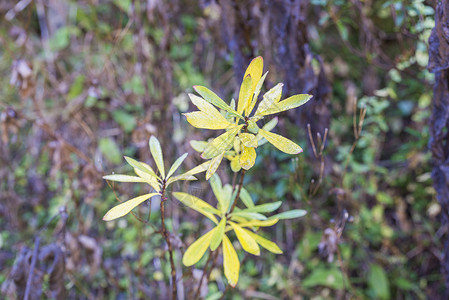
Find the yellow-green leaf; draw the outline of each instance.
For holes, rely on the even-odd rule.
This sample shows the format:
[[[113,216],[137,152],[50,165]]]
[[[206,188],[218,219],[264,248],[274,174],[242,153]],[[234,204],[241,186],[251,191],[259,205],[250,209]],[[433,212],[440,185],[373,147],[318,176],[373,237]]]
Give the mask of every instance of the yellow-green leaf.
[[[231,170],[236,173],[237,172],[239,172],[241,168],[240,161],[240,155],[239,155],[232,158],[230,166],[231,166]]]
[[[232,222],[230,222],[230,224],[235,232],[240,243],[245,251],[254,255],[259,256],[260,254],[260,249],[255,239],[249,235],[247,230],[244,229],[238,225]]]
[[[212,159],[208,169],[206,173],[206,180],[209,180],[212,175],[215,174],[215,173],[219,166],[223,158],[225,151],[222,152],[222,153]]]
[[[189,94],[189,96],[192,102],[196,107],[202,111],[215,117],[224,119],[224,118],[216,108],[211,104],[200,97],[197,96],[193,94]]]
[[[236,210],[230,215],[234,217],[234,216],[241,217],[252,220],[267,220],[267,217],[259,213],[251,212],[247,212]]]
[[[273,104],[278,103],[281,97],[283,84],[279,83],[274,87],[264,94],[263,98],[259,105],[255,115],[263,115],[263,112],[270,108]]]
[[[242,152],[240,156],[240,164],[243,169],[248,170],[252,167],[254,166],[256,158],[256,152],[254,148],[250,147],[243,146]]]
[[[302,152],[303,151],[301,147],[295,143],[288,139],[280,135],[276,134],[260,129],[258,133],[262,136],[279,150],[288,154],[297,154]]]
[[[268,73],[268,70],[260,79],[257,83],[257,84],[254,91],[252,101],[248,107],[246,111],[246,115],[249,116],[254,108],[255,105],[257,101],[257,99],[260,93],[261,88],[263,84]]]
[[[224,151],[228,150],[232,147],[234,139],[237,134],[237,133],[243,126],[244,125],[240,125],[233,128],[214,139],[210,142],[209,142],[201,156],[205,159],[210,159],[215,157],[220,154]]]
[[[146,173],[156,178],[159,178],[155,173],[152,168],[148,165],[141,162],[139,162],[129,157],[125,156],[124,157],[128,164],[129,164],[134,168]]]
[[[172,183],[179,180],[196,180],[196,179],[193,175],[203,172],[207,170],[211,162],[212,161],[207,161],[198,166],[193,168],[190,170],[184,173],[173,177],[167,180],[167,186]]]
[[[160,195],[157,193],[152,193],[148,194],[142,195],[122,203],[114,207],[107,212],[103,218],[104,221],[110,221],[118,218],[123,216],[127,214],[133,209],[140,204],[150,198],[156,195]]]
[[[272,105],[267,109],[261,112],[262,115],[268,115],[277,113],[291,109],[298,107],[308,102],[312,97],[312,95],[304,94],[298,94],[300,95],[295,95],[288,98]]]
[[[242,115],[244,110],[248,107],[249,103],[252,99],[252,79],[250,74],[249,74],[244,77],[244,78],[240,88],[239,95],[237,111],[238,114]]]
[[[196,151],[199,152],[203,152],[208,143],[205,141],[201,141],[191,140],[190,143],[191,147]]]
[[[253,201],[249,193],[246,189],[242,187],[240,194],[240,198],[247,208],[250,208],[255,206]]]
[[[214,105],[219,108],[224,110],[236,117],[241,118],[243,117],[240,115],[227,104],[219,97],[213,92],[207,88],[202,86],[194,86],[195,91],[199,94],[208,102]]]
[[[161,185],[156,178],[147,173],[140,170],[141,169],[134,168],[134,172],[147,183],[151,186],[158,192],[160,192],[161,188]],[[143,167],[144,166],[147,165],[142,163]]]
[[[247,231],[247,232],[251,237],[255,239],[258,244],[269,251],[276,254],[282,254],[283,252],[275,243],[252,232],[251,231]]]
[[[257,134],[259,130],[259,128],[255,122],[250,120],[248,122],[248,131],[252,133]]]
[[[211,251],[215,251],[221,243],[223,239],[224,232],[226,223],[226,219],[225,217],[221,219],[221,220],[216,228],[211,240],[210,247]]]
[[[179,167],[185,159],[187,157],[188,153],[185,153],[177,159],[173,164],[169,170],[168,175],[167,173],[167,178],[169,178]]]
[[[219,224],[215,216],[210,212],[214,212],[218,215],[222,214],[218,210],[199,198],[189,194],[181,192],[173,192],[173,196],[180,201],[180,202],[194,210],[195,210],[204,215],[214,222],[215,224]]]
[[[232,125],[230,122],[228,122],[222,115],[220,119],[210,114],[200,111],[194,111],[196,112],[184,113],[188,122],[194,127],[204,129],[209,129],[214,130],[225,129]]]
[[[199,261],[203,256],[210,244],[213,235],[216,230],[216,228],[214,228],[208,232],[201,237],[188,247],[183,257],[183,264],[188,267],[193,265]]]
[[[163,160],[163,156],[160,144],[157,138],[153,136],[150,137],[149,143],[150,151],[158,169],[160,173],[162,178],[165,178],[165,169]]]
[[[120,182],[138,182],[143,183],[141,182],[146,182],[145,180],[139,177],[126,175],[118,174],[111,174],[113,175],[109,175],[103,176],[103,179]]]
[[[279,208],[281,206],[282,202],[283,201],[275,201],[277,202],[268,203],[255,206],[253,206],[253,207],[241,210],[241,212],[250,212],[265,213],[272,212]]]
[[[210,179],[210,184],[213,192],[218,202],[218,206],[217,206],[222,213],[223,215],[226,211],[227,207],[225,203],[225,196],[222,189],[222,183],[220,177],[216,174],[214,174]]]
[[[280,220],[278,219],[270,219],[266,220],[253,220],[239,223],[239,226],[244,227],[268,227],[272,226],[278,222]]]
[[[248,133],[240,133],[239,136],[241,141],[246,147],[250,147],[255,148],[258,146],[258,142],[256,137],[254,134]]]
[[[225,234],[223,237],[223,260],[224,272],[229,284],[233,287],[237,284],[239,277],[240,262],[239,262],[237,254],[233,246],[228,237]]]

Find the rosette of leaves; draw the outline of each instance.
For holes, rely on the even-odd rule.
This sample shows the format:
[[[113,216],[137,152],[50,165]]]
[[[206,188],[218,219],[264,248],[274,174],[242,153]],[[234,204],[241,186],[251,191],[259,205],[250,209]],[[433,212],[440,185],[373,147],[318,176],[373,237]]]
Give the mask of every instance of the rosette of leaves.
[[[206,171],[209,166],[210,161],[204,163],[182,174],[173,177],[174,174],[188,155],[186,152],[178,158],[171,166],[166,174],[164,163],[163,156],[160,144],[157,138],[153,136],[149,139],[149,145],[150,151],[157,168],[158,173],[156,173],[151,166],[143,162],[137,161],[129,157],[124,157],[128,164],[132,166],[134,171],[137,176],[118,174],[107,175],[102,178],[112,181],[123,182],[145,183],[149,185],[151,193],[145,194],[126,201],[114,207],[107,212],[103,218],[106,221],[114,220],[127,214],[140,204],[154,196],[159,195],[164,195],[166,188],[171,184],[180,180],[196,180],[195,174]]]
[[[183,257],[183,264],[186,266],[191,266],[197,263],[204,255],[207,250],[216,251],[221,244],[223,251],[223,263],[224,273],[229,283],[233,288],[237,284],[239,276],[240,262],[236,251],[229,237],[230,232],[234,232],[244,251],[254,255],[259,256],[261,247],[275,254],[281,254],[282,250],[273,242],[256,233],[260,227],[266,227],[274,225],[281,219],[287,219],[300,217],[305,215],[307,211],[301,210],[293,210],[277,214],[268,217],[264,214],[273,212],[279,208],[283,201],[278,201],[271,203],[255,205],[248,192],[243,188],[241,188],[239,197],[245,206],[242,210],[236,207],[231,211],[233,200],[237,202],[236,195],[238,189],[233,190],[231,185],[227,184],[223,186],[219,177],[215,174],[210,181],[213,192],[217,200],[217,205],[214,207],[205,201],[195,196],[181,192],[173,192],[174,197],[190,208],[204,215],[214,223],[215,227],[206,233],[189,246]]]
[[[242,150],[240,138],[237,136],[234,141],[232,148],[226,151],[223,157],[230,161],[230,167],[233,172],[239,172],[241,169],[240,159],[242,154]],[[203,141],[191,140],[190,144],[195,151],[202,153],[206,148],[209,142]],[[262,129],[269,132],[276,126],[279,118],[275,117],[263,126]],[[268,142],[262,135],[258,134],[256,136],[258,147]]]
[[[215,173],[225,154],[229,150],[237,143],[239,151],[238,162],[234,161],[234,170],[239,166],[247,171],[255,164],[256,154],[255,150],[259,145],[257,136],[264,138],[278,149],[289,154],[297,154],[303,151],[299,145],[284,137],[259,127],[256,122],[267,116],[302,106],[313,97],[308,94],[295,95],[281,101],[283,83],[280,83],[265,93],[254,112],[255,107],[263,84],[268,72],[263,75],[263,58],[259,56],[251,61],[244,75],[236,107],[234,99],[229,105],[208,88],[201,86],[194,86],[195,91],[202,97],[191,94],[189,96],[192,102],[199,110],[185,114],[188,121],[193,127],[216,130],[226,130],[226,132],[220,135],[208,143],[202,152],[202,158],[212,160],[206,174],[207,180]]]

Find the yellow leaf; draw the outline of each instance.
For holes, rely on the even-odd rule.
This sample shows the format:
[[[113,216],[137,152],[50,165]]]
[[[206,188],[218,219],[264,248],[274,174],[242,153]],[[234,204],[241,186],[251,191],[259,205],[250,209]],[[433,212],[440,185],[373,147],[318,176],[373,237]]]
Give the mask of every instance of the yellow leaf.
[[[190,143],[191,147],[196,151],[199,152],[203,152],[206,146],[207,146],[207,142],[205,141],[201,141],[191,140]]]
[[[165,178],[165,169],[163,160],[163,156],[160,144],[157,138],[153,136],[150,137],[149,143],[150,151],[158,169],[161,174],[161,178]]]
[[[229,122],[220,114],[220,118],[202,111],[194,111],[196,112],[184,113],[188,122],[193,126],[197,128],[217,130],[220,129],[225,129],[233,125]]]
[[[233,128],[214,139],[210,142],[209,142],[201,156],[205,159],[210,159],[219,155],[224,151],[228,150],[232,147],[234,139],[237,134],[237,133],[243,126],[244,125],[240,125]]]
[[[157,193],[152,193],[148,194],[142,195],[122,203],[114,207],[107,212],[103,218],[104,221],[110,221],[118,218],[123,216],[127,214],[133,209],[140,204],[146,200],[156,195],[160,195]]]
[[[183,264],[188,267],[193,265],[199,261],[202,257],[206,251],[210,244],[213,235],[216,230],[216,228],[214,228],[208,232],[201,237],[192,244],[189,247],[186,251],[183,257]]]
[[[288,154],[298,154],[302,152],[303,152],[302,148],[298,145],[290,140],[280,135],[276,134],[260,129],[258,133],[262,136],[279,150]]]
[[[211,240],[210,247],[211,251],[215,251],[221,243],[223,239],[224,232],[226,223],[226,217],[222,218],[216,229],[213,235]]]
[[[244,146],[256,148],[258,146],[258,142],[256,137],[254,134],[248,133],[240,133],[239,135],[240,139]]]
[[[173,192],[173,196],[182,203],[190,208],[199,212],[207,217],[211,220],[216,224],[218,224],[217,218],[213,215],[212,211],[218,215],[222,214],[216,209],[206,202],[197,197],[194,196],[186,193],[180,192]]]
[[[224,272],[229,284],[234,288],[237,283],[239,278],[239,274],[240,264],[237,254],[233,246],[228,237],[225,234],[223,237],[223,260]]]
[[[256,158],[256,152],[254,148],[243,146],[242,152],[240,156],[240,164],[243,169],[248,170],[252,167],[254,166]]]
[[[254,91],[251,103],[249,105],[246,111],[246,115],[249,116],[254,108],[255,105],[257,101],[262,86],[268,73],[268,70],[260,79],[257,84]]]
[[[238,225],[232,222],[230,222],[230,224],[235,232],[240,243],[245,251],[254,255],[259,256],[260,254],[260,249],[255,239],[249,235],[247,230],[244,229]]]
[[[277,113],[291,109],[298,107],[308,102],[312,97],[312,95],[304,94],[298,94],[300,95],[295,95],[284,100],[274,104],[270,107],[262,112],[260,113],[263,115],[268,115]]]
[[[231,170],[236,173],[237,172],[239,172],[241,168],[240,161],[240,155],[236,156],[231,160]]]
[[[283,84],[279,83],[274,87],[264,94],[263,98],[259,105],[255,115],[263,115],[263,112],[271,107],[273,104],[278,103],[281,97]]]
[[[249,110],[249,106],[251,105],[252,94],[253,95],[260,80],[263,72],[263,59],[260,55],[259,57],[254,58],[250,63],[244,75],[244,79],[249,75],[251,76],[252,80],[251,84],[249,100],[244,108],[246,112],[246,116],[250,114],[251,110]]]
[[[251,237],[255,239],[258,244],[269,251],[276,254],[282,254],[283,252],[275,243],[256,234],[250,231],[247,231],[247,232]]]
[[[243,80],[240,89],[238,102],[237,113],[241,115],[243,114],[244,109],[246,109],[252,99],[252,80],[251,75],[247,75]]]
[[[267,220],[253,220],[245,222],[239,223],[239,226],[244,227],[267,227],[272,226],[278,222],[280,220],[278,219],[269,219]]]
[[[225,151],[222,152],[222,153],[212,159],[209,167],[206,173],[206,180],[209,180],[212,175],[215,174],[215,173],[219,166],[223,158]]]

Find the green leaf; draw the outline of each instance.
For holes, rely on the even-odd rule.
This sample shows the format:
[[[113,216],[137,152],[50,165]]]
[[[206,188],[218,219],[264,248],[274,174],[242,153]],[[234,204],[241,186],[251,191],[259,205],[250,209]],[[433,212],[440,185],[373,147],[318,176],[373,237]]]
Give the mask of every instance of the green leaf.
[[[133,131],[137,124],[136,118],[132,115],[122,110],[117,110],[112,113],[113,118],[125,131],[125,132],[129,133]]]
[[[170,178],[173,174],[179,167],[185,159],[187,157],[188,153],[185,153],[177,159],[173,164],[170,169],[167,175],[167,178]]]
[[[169,178],[167,182],[167,186],[170,184],[179,180],[196,180],[196,178],[192,175],[195,175],[201,172],[203,172],[207,170],[211,162],[212,161],[207,161],[198,166],[193,168],[190,170],[182,174]]]
[[[146,182],[145,180],[139,177],[126,175],[118,174],[111,174],[113,175],[109,175],[103,176],[103,179],[120,182],[138,182],[143,183],[141,182]]]
[[[123,216],[127,214],[133,209],[140,204],[146,200],[156,195],[160,195],[157,193],[152,193],[148,194],[142,195],[122,203],[114,207],[107,212],[103,218],[104,221],[110,221],[118,218]]]
[[[310,288],[318,286],[326,286],[331,288],[340,290],[344,288],[343,276],[340,270],[336,268],[327,269],[320,267],[322,268],[315,268],[309,276],[305,278],[302,282],[302,286],[306,288]]]
[[[260,249],[255,239],[248,234],[247,230],[246,230],[242,228],[238,225],[232,222],[230,222],[230,224],[235,232],[238,239],[242,247],[245,251],[254,255],[259,256],[260,254]]]
[[[206,180],[209,180],[212,175],[215,174],[215,173],[219,166],[223,158],[225,151],[222,152],[222,153],[212,159],[208,169],[206,173]]]
[[[240,198],[244,204],[247,208],[250,208],[255,206],[253,201],[250,195],[246,189],[242,187],[242,188],[240,192]]]
[[[233,146],[233,142],[235,137],[236,136],[238,131],[244,126],[240,125],[233,128],[214,139],[210,142],[209,142],[201,156],[205,159],[210,159],[215,157],[220,154],[224,151],[228,150]]]
[[[239,211],[235,210],[237,211],[232,212],[231,216],[237,216],[252,220],[267,220],[267,217],[259,213],[251,212],[245,212]]]
[[[225,234],[223,237],[223,260],[224,272],[229,284],[233,287],[237,284],[239,277],[240,262],[239,262],[237,254],[233,246],[228,237]]]
[[[308,102],[312,97],[312,95],[304,94],[298,94],[300,95],[295,95],[284,100],[278,103],[273,104],[272,106],[267,109],[260,112],[261,115],[268,115],[277,113],[295,108],[300,106]]]
[[[275,243],[256,234],[248,230],[247,232],[251,237],[255,239],[258,244],[267,250],[273,253],[278,254],[282,254],[283,252]]]
[[[279,208],[281,206],[282,202],[283,201],[278,201],[276,202],[258,205],[253,207],[241,210],[241,212],[248,212],[265,213],[272,212]]]
[[[297,210],[292,210],[284,212],[271,216],[270,219],[290,219],[302,217],[307,214],[307,211],[299,209],[295,209]]]
[[[225,196],[222,189],[222,183],[220,177],[216,174],[214,174],[210,179],[210,184],[213,192],[218,202],[218,206],[222,214],[226,213],[227,209],[225,201]]]
[[[251,120],[248,120],[248,131],[254,134],[258,134],[259,128],[255,122]]]
[[[248,74],[244,78],[240,88],[238,103],[237,112],[240,115],[242,115],[244,110],[247,108],[250,103],[252,94],[252,89],[251,91],[252,85],[252,79],[250,74]]]
[[[188,267],[193,265],[199,261],[203,256],[210,244],[213,236],[216,230],[216,228],[214,228],[208,232],[201,237],[188,247],[183,257],[183,264]]]
[[[101,152],[108,161],[114,164],[119,164],[122,160],[120,151],[118,146],[115,141],[110,138],[101,138],[99,141],[99,148]]]
[[[195,91],[199,94],[208,102],[214,105],[219,108],[224,110],[228,112],[234,116],[240,118],[244,118],[240,115],[227,104],[219,97],[213,92],[207,88],[202,86],[194,86]]]
[[[260,129],[259,132],[264,138],[278,149],[283,152],[287,153],[288,154],[298,154],[302,152],[303,151],[301,147],[290,140],[280,135],[269,132],[262,129]]]
[[[211,251],[215,251],[221,243],[222,242],[226,224],[227,221],[226,218],[222,218],[218,225],[212,237],[211,244],[210,242],[210,247]]]
[[[189,194],[181,192],[173,192],[173,196],[185,205],[199,212],[207,217],[211,220],[216,224],[218,224],[216,217],[210,212],[213,211],[218,215],[221,215],[220,211],[213,207],[211,205],[204,201],[199,198]]]
[[[379,265],[375,264],[371,264],[369,273],[368,278],[368,282],[370,289],[373,293],[375,299],[390,299],[390,290],[388,277],[384,269]]]
[[[69,91],[67,95],[67,100],[71,100],[75,98],[81,94],[83,92],[84,88],[85,76],[83,75],[78,75],[75,79],[71,86]]]
[[[156,178],[159,178],[155,173],[152,168],[148,165],[137,161],[129,157],[125,156],[124,157],[128,164],[130,164],[133,168],[138,169],[143,172],[148,174]]]
[[[163,160],[163,156],[160,144],[157,138],[153,136],[150,137],[149,143],[150,151],[160,173],[162,178],[165,178],[165,169]]]

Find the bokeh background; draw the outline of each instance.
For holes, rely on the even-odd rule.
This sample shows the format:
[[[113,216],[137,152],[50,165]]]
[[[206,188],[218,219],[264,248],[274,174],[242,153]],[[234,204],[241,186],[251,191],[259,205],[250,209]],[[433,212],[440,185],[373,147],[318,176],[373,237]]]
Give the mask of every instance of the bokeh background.
[[[130,215],[108,224],[100,220],[110,207],[141,192],[143,187],[134,183],[109,186],[102,178],[103,174],[131,172],[123,159],[123,154],[152,164],[147,143],[152,134],[160,140],[168,163],[186,151],[190,154],[183,168],[189,169],[202,161],[188,141],[206,139],[215,133],[190,127],[181,113],[194,109],[187,97],[193,85],[206,85],[228,101],[237,94],[245,68],[253,57],[261,55],[269,72],[265,88],[284,82],[283,97],[298,93],[312,93],[315,98],[302,108],[280,114],[278,132],[301,144],[305,153],[291,158],[268,145],[258,149],[257,162],[244,179],[248,190],[258,203],[283,200],[283,210],[298,208],[309,211],[305,217],[264,230],[285,252],[281,256],[264,251],[260,257],[249,256],[243,260],[238,286],[224,296],[229,299],[443,299],[444,281],[441,271],[444,229],[441,225],[441,210],[432,187],[428,121],[431,113],[433,76],[428,70],[428,39],[435,22],[435,1],[413,0],[274,0],[212,1],[112,0],[23,0],[0,2],[0,278],[2,299],[23,298],[34,248],[42,249],[39,265],[34,271],[32,297],[41,292],[45,299],[163,299],[169,296],[169,266],[164,241],[160,235],[158,205],[144,205],[135,213],[145,218],[151,208],[149,223],[145,225]],[[182,272],[182,293],[188,300],[189,288],[199,282],[203,260],[195,269],[182,267],[180,259],[187,246],[212,225],[170,198],[167,205],[178,270]],[[226,286],[220,263],[201,293],[208,299],[219,299]],[[198,182],[173,186],[173,190],[190,192],[213,203],[213,197],[202,174]],[[232,173],[224,163],[218,171],[224,182],[232,182]]]

